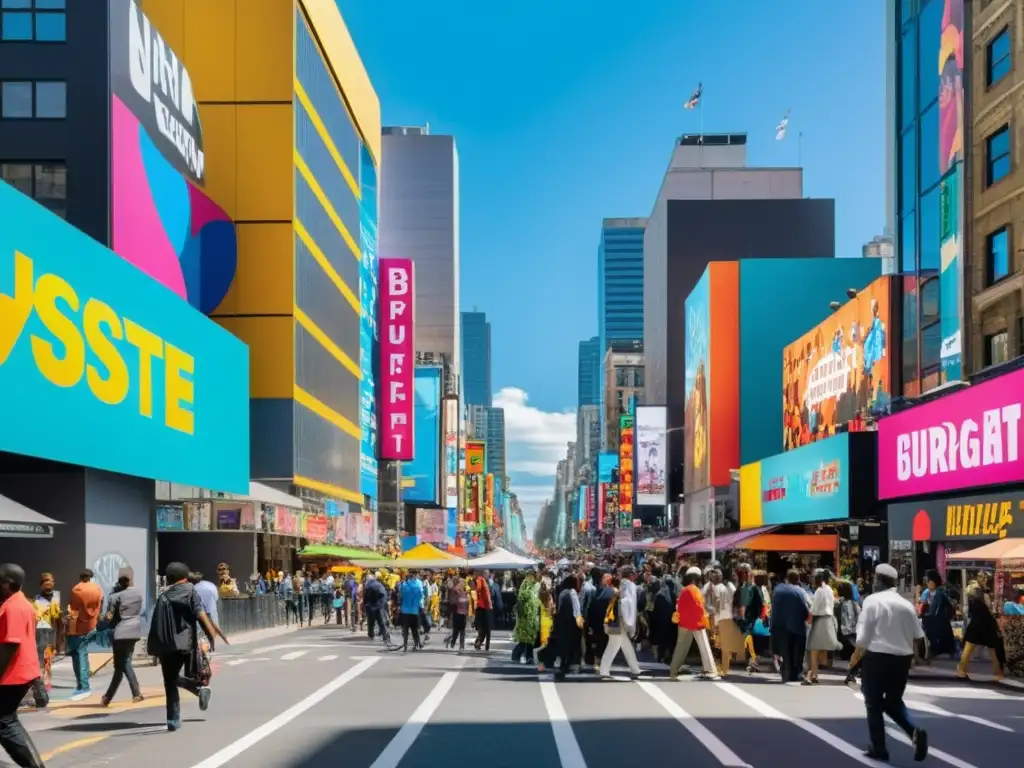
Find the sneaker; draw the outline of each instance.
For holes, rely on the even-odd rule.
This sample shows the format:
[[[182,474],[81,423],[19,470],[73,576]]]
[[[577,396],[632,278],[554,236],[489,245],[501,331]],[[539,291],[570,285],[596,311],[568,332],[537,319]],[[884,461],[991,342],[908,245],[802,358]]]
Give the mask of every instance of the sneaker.
[[[74,702],[81,701],[87,699],[91,697],[92,693],[90,689],[77,689],[71,694],[70,700]]]
[[[199,703],[199,707],[201,711],[206,711],[208,708],[210,700],[212,696],[212,692],[211,688],[207,686],[204,686],[199,689],[198,695]]]
[[[175,732],[181,728],[181,723],[180,719],[178,720],[167,720],[167,728],[168,732]]]

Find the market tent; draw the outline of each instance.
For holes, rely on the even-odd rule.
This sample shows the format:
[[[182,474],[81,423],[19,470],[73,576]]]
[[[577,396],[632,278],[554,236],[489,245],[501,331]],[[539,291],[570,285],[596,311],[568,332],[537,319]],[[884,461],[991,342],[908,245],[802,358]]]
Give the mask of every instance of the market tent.
[[[1024,539],[1018,538],[1007,538],[992,542],[971,550],[946,556],[947,561],[965,562],[970,561],[993,561],[1013,567],[1024,564]]]
[[[371,550],[335,545],[310,545],[305,547],[297,553],[299,557],[322,557],[348,560],[385,561],[385,557]]]
[[[445,561],[459,559],[454,556],[449,554],[429,543],[424,542],[417,545],[403,553],[396,559],[400,561],[413,560],[417,561],[430,560]]]
[[[353,564],[374,568],[380,567],[405,570],[459,568],[465,567],[469,564],[465,559],[457,557],[447,553],[428,543],[421,543],[394,559],[388,559],[368,560],[364,558],[352,559]]]
[[[769,533],[781,526],[773,525],[722,534],[717,536],[714,541],[709,537],[702,538],[688,542],[676,548],[679,553],[693,555],[711,553],[713,548],[715,552],[723,552],[742,548],[742,544],[753,538],[762,534]]]
[[[516,554],[499,547],[491,552],[469,561],[469,567],[475,569],[489,569],[504,570],[523,569],[536,567],[537,561],[533,559]]]
[[[53,538],[54,526],[62,523],[39,513],[5,496],[0,495],[0,537],[17,538]]]

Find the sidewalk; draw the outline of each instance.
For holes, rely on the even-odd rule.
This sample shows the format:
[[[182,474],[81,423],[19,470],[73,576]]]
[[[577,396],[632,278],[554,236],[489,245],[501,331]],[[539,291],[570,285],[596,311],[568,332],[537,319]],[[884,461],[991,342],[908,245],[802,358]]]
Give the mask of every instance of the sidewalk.
[[[122,683],[122,688],[118,693],[118,699],[107,708],[100,707],[100,699],[113,673],[111,652],[106,651],[89,653],[92,697],[76,702],[70,701],[76,685],[70,658],[63,658],[53,665],[53,677],[49,704],[43,711],[36,710],[34,706],[23,706],[18,712],[76,718],[80,717],[113,714],[164,705],[163,687],[160,671],[150,657],[135,660],[134,666],[145,700],[138,703],[131,703],[126,683]],[[297,632],[300,628],[295,624],[244,633],[229,638],[231,647],[256,643]]]

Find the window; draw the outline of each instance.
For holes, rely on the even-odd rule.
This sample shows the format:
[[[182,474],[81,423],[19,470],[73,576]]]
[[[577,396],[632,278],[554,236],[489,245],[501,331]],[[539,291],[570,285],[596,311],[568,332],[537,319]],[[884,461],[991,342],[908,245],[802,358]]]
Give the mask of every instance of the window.
[[[945,2],[930,2],[920,10],[918,21],[918,104],[921,111],[938,100],[940,88],[940,75],[938,66],[940,42],[942,38],[942,24]],[[934,158],[931,164],[935,164]]]
[[[937,272],[940,268],[940,209],[939,202],[941,187],[935,187],[920,199],[919,221],[920,231],[918,245],[919,267],[922,272]]]
[[[986,145],[987,185],[991,186],[1009,174],[1011,168],[1010,147],[1010,135],[1008,125],[1004,125],[986,139]]]
[[[901,223],[900,234],[900,240],[901,262],[900,271],[905,274],[917,272],[916,233],[916,217],[912,211],[909,215],[905,216]]]
[[[0,0],[0,40],[7,42],[26,41],[53,42],[64,42],[66,38],[66,0]]]
[[[0,178],[35,200],[62,218],[66,218],[66,166],[62,163],[0,163]]]
[[[66,117],[66,83],[62,81],[40,81],[35,83],[27,81],[4,81],[0,90],[0,114],[5,119],[62,119]]]
[[[916,88],[917,84],[916,73],[916,46],[917,38],[915,25],[911,23],[906,28],[901,38],[899,56],[900,60],[899,107],[900,116],[899,120],[901,128],[905,127],[917,116],[917,109]]]
[[[1008,230],[1004,227],[988,235],[986,242],[986,261],[988,285],[991,285],[1007,277],[1010,272],[1011,267],[1010,263],[1009,236]]]
[[[918,150],[920,189],[922,193],[932,188],[939,180],[941,172],[939,157],[939,111],[938,104],[933,102],[931,106],[922,114],[919,124],[920,132]]]
[[[900,195],[901,213],[905,215],[913,211],[916,206],[917,188],[917,156],[915,123],[912,122],[902,135],[900,151],[901,155],[900,184],[901,191]]]
[[[986,52],[986,83],[990,87],[1002,80],[1010,71],[1012,62],[1011,55],[1011,42],[1008,28],[1004,27],[988,44]]]
[[[1009,358],[1008,339],[1008,334],[1006,330],[1002,330],[993,334],[989,334],[984,337],[984,363],[985,367],[996,365],[1006,362]]]

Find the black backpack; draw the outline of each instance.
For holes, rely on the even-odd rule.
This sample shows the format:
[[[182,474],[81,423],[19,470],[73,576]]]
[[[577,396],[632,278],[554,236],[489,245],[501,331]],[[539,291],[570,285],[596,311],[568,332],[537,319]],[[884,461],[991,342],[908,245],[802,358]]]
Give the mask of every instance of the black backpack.
[[[147,653],[157,656],[177,652],[176,631],[172,605],[165,593],[158,596],[152,613],[149,632],[147,639]]]

